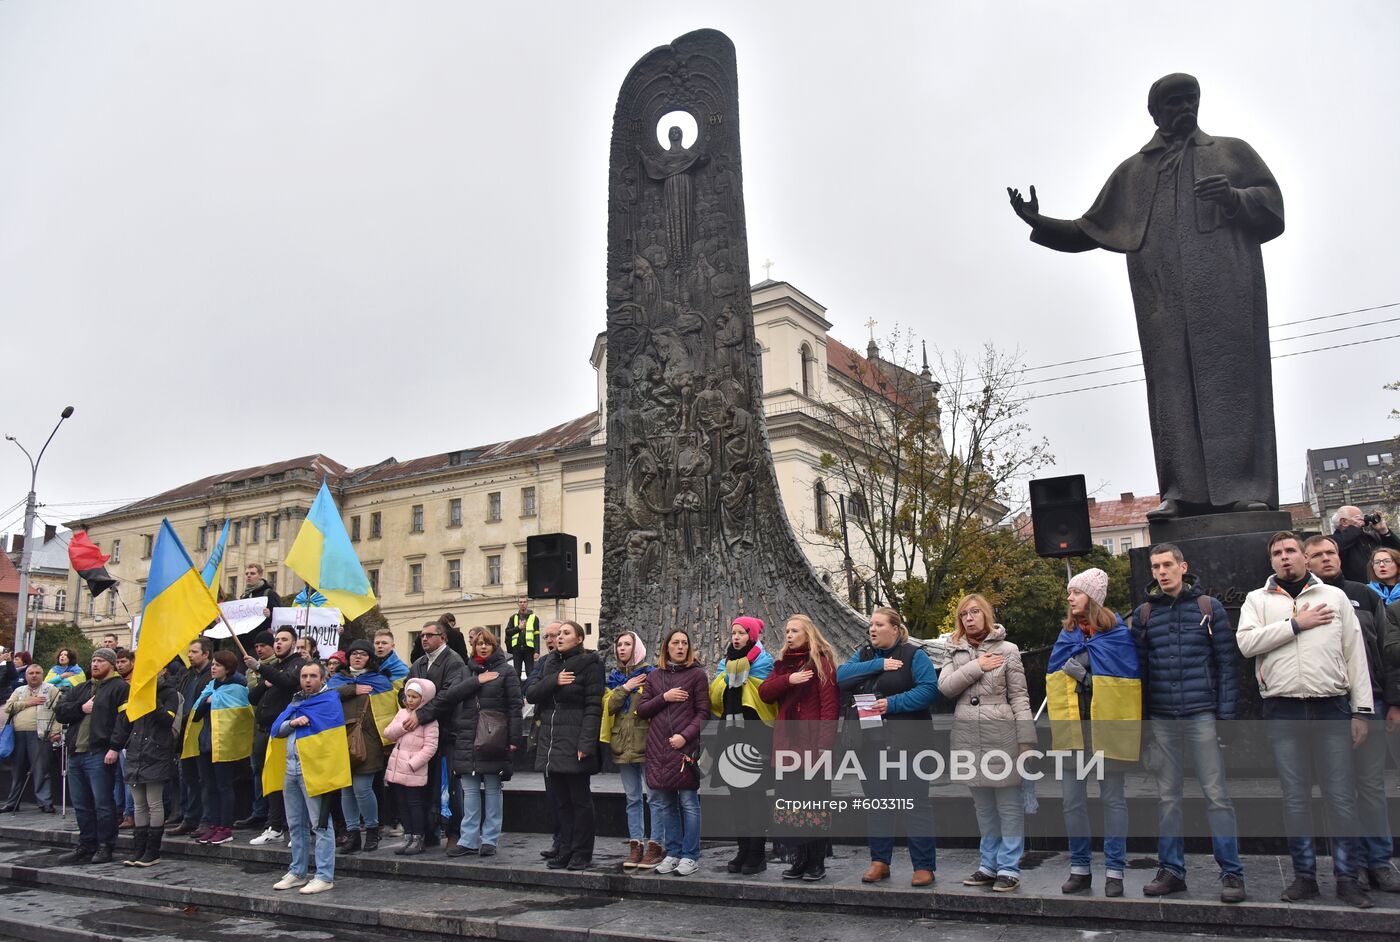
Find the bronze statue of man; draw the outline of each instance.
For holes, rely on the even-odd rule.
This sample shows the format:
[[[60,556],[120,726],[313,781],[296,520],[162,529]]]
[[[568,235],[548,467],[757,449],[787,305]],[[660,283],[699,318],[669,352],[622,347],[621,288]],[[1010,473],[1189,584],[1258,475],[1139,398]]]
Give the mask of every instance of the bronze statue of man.
[[[1207,135],[1196,125],[1200,86],[1193,76],[1177,73],[1158,80],[1149,91],[1148,109],[1158,129],[1149,142],[1115,169],[1088,213],[1074,221],[1041,216],[1034,186],[1027,202],[1017,190],[1007,188],[1013,210],[1032,228],[1030,241],[1066,253],[1101,248],[1126,254],[1146,379],[1151,429],[1162,504],[1147,515],[1155,520],[1214,513],[1278,509],[1278,485],[1265,282],[1260,245],[1283,233],[1282,193],[1266,165],[1244,140]]]

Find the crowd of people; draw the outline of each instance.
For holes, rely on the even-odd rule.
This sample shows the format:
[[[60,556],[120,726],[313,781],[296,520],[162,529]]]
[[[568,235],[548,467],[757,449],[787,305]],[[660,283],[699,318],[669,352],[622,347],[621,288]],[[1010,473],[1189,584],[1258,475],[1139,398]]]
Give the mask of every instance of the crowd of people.
[[[503,789],[525,748],[553,808],[552,840],[540,853],[549,869],[585,870],[592,865],[596,828],[591,782],[610,756],[626,794],[627,871],[689,876],[701,860],[702,735],[712,726],[711,754],[740,739],[766,757],[761,781],[735,809],[738,846],[728,872],[750,876],[766,870],[768,838],[781,833],[789,856],[783,879],[821,881],[829,848],[831,783],[816,775],[790,783],[802,814],[782,815],[767,797],[779,753],[799,756],[804,767],[835,748],[839,722],[872,723],[927,739],[938,698],[952,703],[951,747],[976,757],[969,787],[980,837],[978,867],[961,884],[1000,893],[1018,890],[1026,824],[1024,755],[1039,748],[1023,656],[985,596],[964,596],[936,660],[892,608],[879,608],[870,616],[868,640],[843,661],[807,615],[790,616],[776,654],[767,651],[759,618],[735,616],[718,663],[701,665],[689,631],[671,630],[653,659],[640,632],[620,631],[606,652],[588,650],[583,627],[572,621],[540,622],[524,605],[508,627],[509,651],[488,628],[460,632],[450,614],[422,626],[411,665],[398,658],[392,630],[349,643],[323,662],[291,628],[257,632],[245,659],[201,636],[160,676],[156,710],[128,723],[124,709],[134,654],[107,644],[93,652],[85,673],[72,651],[61,652],[51,671],[29,662],[4,708],[16,736],[8,810],[16,808],[30,778],[40,808],[52,811],[54,782],[42,759],[45,741],[61,737],[80,841],[61,861],[70,864],[111,861],[119,828],[133,829],[129,866],[151,866],[168,836],[225,845],[240,828],[256,832],[249,844],[290,844],[292,864],[275,889],[315,893],[333,888],[336,855],[377,852],[387,823],[399,856],[421,855],[446,842],[446,857],[493,858],[503,835]],[[1053,748],[1101,755],[1103,895],[1122,896],[1128,834],[1126,773],[1141,761],[1157,779],[1158,871],[1143,891],[1154,898],[1184,891],[1183,780],[1189,767],[1204,793],[1223,903],[1247,898],[1224,755],[1239,700],[1239,657],[1252,658],[1278,775],[1293,877],[1281,898],[1298,903],[1319,896],[1310,792],[1319,785],[1330,825],[1337,898],[1358,908],[1373,905],[1368,890],[1400,893],[1384,791],[1386,724],[1400,724],[1400,606],[1400,550],[1371,534],[1364,583],[1346,577],[1359,540],[1281,532],[1268,542],[1272,577],[1244,599],[1237,625],[1197,581],[1180,549],[1168,543],[1151,548],[1152,593],[1129,613],[1107,609],[1108,576],[1091,568],[1068,581],[1065,619],[1045,671]],[[869,884],[890,880],[898,837],[907,844],[914,887],[935,884],[937,844],[926,784],[914,777],[880,774],[861,782],[868,805]],[[1064,894],[1090,892],[1094,870],[1087,780],[1067,775],[1060,779],[1070,864]],[[343,727],[349,780],[332,789],[313,737]],[[252,781],[251,814],[234,821],[235,782]],[[886,740],[858,737],[858,752]]]

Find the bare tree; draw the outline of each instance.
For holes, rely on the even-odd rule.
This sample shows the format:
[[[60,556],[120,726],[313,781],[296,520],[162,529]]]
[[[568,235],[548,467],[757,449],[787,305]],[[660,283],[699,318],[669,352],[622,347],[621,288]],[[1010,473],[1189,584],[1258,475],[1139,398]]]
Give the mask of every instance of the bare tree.
[[[1026,399],[1015,388],[1021,369],[1018,359],[987,344],[976,358],[957,353],[936,355],[936,374],[924,353],[922,370],[914,371],[914,344],[908,336],[896,333],[888,343],[895,356],[852,357],[841,369],[849,395],[824,405],[834,431],[831,450],[822,455],[822,468],[846,498],[847,524],[880,597],[901,610],[914,629],[928,633],[946,619],[948,607],[963,593],[1007,582],[1006,563],[990,537],[1020,505],[1021,482],[1049,462],[1048,443],[1034,439],[1024,419]],[[828,528],[824,535],[833,542],[841,538],[839,529]]]

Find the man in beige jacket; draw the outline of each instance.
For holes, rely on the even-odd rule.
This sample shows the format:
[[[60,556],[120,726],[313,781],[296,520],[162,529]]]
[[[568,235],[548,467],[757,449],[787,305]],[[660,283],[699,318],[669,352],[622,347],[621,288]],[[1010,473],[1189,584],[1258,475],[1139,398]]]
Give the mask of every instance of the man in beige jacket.
[[[59,695],[58,688],[44,682],[44,670],[38,663],[31,663],[25,670],[24,682],[13,691],[4,708],[7,720],[13,725],[14,747],[11,759],[11,790],[0,812],[18,811],[26,780],[32,774],[35,798],[41,811],[53,812],[49,770],[51,749],[49,737],[54,725],[52,709]]]

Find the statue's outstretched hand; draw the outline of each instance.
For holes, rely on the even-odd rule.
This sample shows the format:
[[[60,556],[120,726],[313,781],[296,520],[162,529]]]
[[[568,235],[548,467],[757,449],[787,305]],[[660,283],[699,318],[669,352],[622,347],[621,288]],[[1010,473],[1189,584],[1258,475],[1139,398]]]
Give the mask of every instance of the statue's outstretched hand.
[[[1030,198],[1028,202],[1023,198],[1019,190],[1009,187],[1007,191],[1012,208],[1021,219],[1031,226],[1036,225],[1039,217],[1039,206],[1035,186],[1031,185],[1029,189]]]

